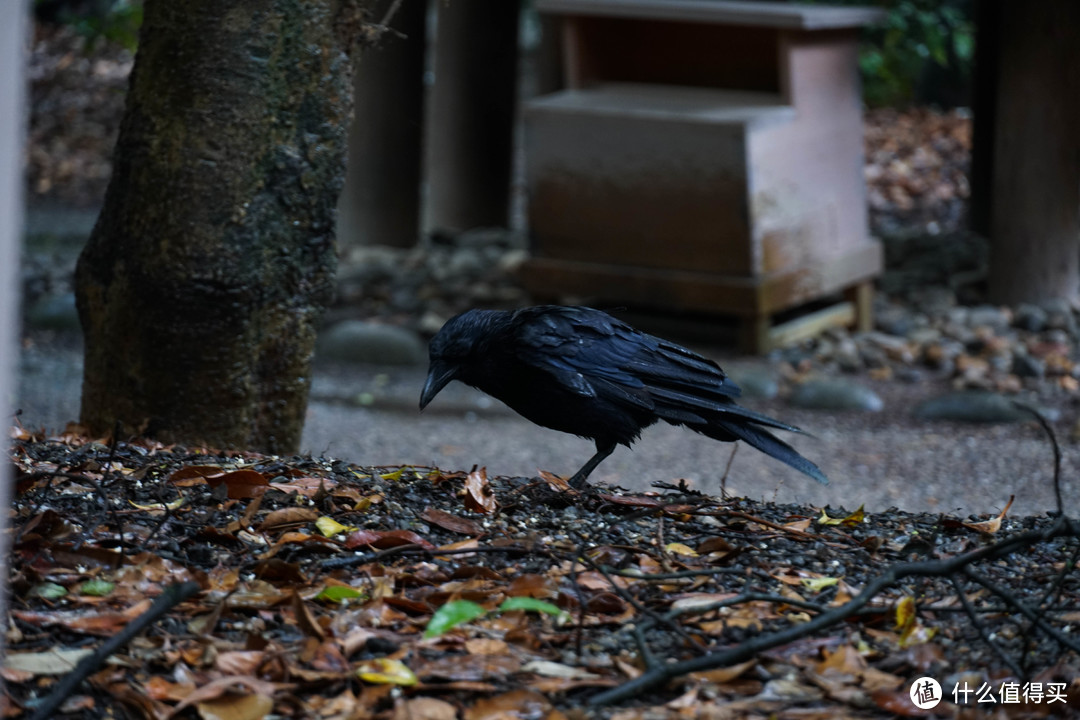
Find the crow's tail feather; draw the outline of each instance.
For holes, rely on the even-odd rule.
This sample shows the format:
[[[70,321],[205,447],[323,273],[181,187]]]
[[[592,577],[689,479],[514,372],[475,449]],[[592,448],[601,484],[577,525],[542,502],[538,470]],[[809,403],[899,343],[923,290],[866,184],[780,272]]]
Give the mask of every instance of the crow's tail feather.
[[[828,479],[816,465],[802,456],[793,448],[764,429],[734,418],[714,418],[707,428],[694,428],[706,435],[721,440],[730,440],[732,436],[742,440],[758,450],[796,469],[824,485],[828,484]]]

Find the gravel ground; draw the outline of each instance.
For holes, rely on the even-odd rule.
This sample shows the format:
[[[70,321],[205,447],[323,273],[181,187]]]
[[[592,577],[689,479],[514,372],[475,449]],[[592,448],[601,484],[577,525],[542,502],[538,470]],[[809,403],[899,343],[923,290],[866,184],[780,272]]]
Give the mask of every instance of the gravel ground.
[[[1052,448],[1034,423],[993,426],[916,420],[910,412],[920,401],[948,389],[946,383],[929,380],[911,384],[858,377],[858,381],[872,387],[884,400],[885,410],[879,413],[833,412],[792,408],[782,400],[747,400],[745,404],[802,427],[815,436],[790,438],[798,450],[820,465],[833,482],[827,487],[818,486],[793,470],[750,449],[741,447],[732,462],[726,484],[728,492],[763,500],[880,511],[892,506],[911,511],[951,512],[976,515],[998,513],[1015,494],[1011,515],[1039,514],[1054,508]],[[491,475],[535,475],[538,468],[568,476],[593,453],[591,442],[534,426],[482,394],[454,383],[422,415],[416,408],[425,368],[330,365],[317,365],[302,450],[368,465],[419,464],[453,470],[485,465]],[[679,428],[661,425],[648,429],[632,451],[620,448],[591,476],[593,481],[643,490],[653,482],[684,478],[703,491],[718,492],[732,448]],[[17,403],[24,426],[57,430],[78,415],[82,353],[72,336],[39,333],[24,343]],[[1075,469],[1080,456],[1070,433],[1077,411],[1062,397],[1059,418],[1053,425],[1063,448],[1063,489],[1068,514],[1078,514]],[[768,361],[713,355],[727,368],[762,368]]]

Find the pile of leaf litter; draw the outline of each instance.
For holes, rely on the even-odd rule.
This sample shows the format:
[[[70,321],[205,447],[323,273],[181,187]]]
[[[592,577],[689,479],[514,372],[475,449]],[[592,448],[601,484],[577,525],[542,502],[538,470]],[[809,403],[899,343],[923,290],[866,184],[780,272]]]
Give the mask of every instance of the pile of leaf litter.
[[[140,718],[612,718],[721,717],[830,718],[920,715],[908,697],[914,679],[933,676],[946,688],[1037,681],[1058,690],[1072,710],[1080,704],[1080,664],[1069,628],[1080,619],[1076,526],[1063,517],[961,519],[935,515],[803,507],[703,496],[680,484],[637,496],[606,488],[578,494],[557,477],[489,478],[482,469],[463,473],[416,467],[362,467],[324,458],[263,456],[133,442],[92,442],[74,430],[49,440],[18,429],[10,452],[15,476],[3,717]],[[998,705],[1010,717],[1041,717],[1060,709],[1045,703]],[[949,698],[933,712],[957,713]],[[971,701],[966,717],[988,708]]]

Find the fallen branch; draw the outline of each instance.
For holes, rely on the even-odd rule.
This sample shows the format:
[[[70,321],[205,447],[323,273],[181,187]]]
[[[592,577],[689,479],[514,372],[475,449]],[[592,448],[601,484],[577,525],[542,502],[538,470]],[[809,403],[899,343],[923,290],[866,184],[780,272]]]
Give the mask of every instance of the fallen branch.
[[[881,592],[906,577],[914,576],[935,577],[948,577],[978,562],[995,559],[1035,543],[1065,536],[1078,537],[1080,533],[1072,520],[1060,516],[1051,527],[1044,531],[1030,531],[1013,536],[977,550],[943,560],[913,562],[896,564],[868,582],[862,592],[846,604],[822,614],[809,621],[775,633],[759,636],[732,648],[673,663],[651,666],[640,676],[615,688],[598,693],[589,700],[589,704],[594,706],[611,704],[625,700],[652,689],[674,678],[690,673],[730,666],[750,659],[764,651],[799,640],[831,626],[843,622],[866,605]]]
[[[92,654],[86,657],[56,685],[52,692],[38,704],[30,720],[49,720],[55,716],[59,707],[77,688],[85,679],[102,665],[106,660],[150,625],[176,605],[199,592],[202,587],[197,583],[189,581],[168,586],[147,611],[136,618],[117,634],[106,641]]]

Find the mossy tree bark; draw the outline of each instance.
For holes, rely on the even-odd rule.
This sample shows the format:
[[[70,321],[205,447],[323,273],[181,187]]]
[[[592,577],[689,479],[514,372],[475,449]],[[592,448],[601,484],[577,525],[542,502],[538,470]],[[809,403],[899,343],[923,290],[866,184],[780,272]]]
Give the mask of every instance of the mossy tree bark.
[[[86,341],[81,421],[94,434],[109,433],[118,421],[125,433],[142,432],[164,441],[285,453],[298,449],[309,388],[309,373],[317,320],[333,293],[335,204],[343,182],[351,88],[350,47],[365,0],[146,0],[142,30],[104,208],[76,268],[77,303]]]

